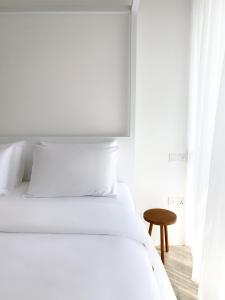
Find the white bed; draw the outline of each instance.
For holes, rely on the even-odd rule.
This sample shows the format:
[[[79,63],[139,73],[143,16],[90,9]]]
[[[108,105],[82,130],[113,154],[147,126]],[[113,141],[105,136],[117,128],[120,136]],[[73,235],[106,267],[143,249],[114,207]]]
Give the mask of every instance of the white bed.
[[[95,197],[49,198],[28,198],[23,196],[27,189],[27,184],[23,183],[19,188],[6,197],[0,197],[0,299],[5,300],[117,300],[171,300],[176,299],[160,259],[142,222],[135,213],[129,191],[126,185],[121,182],[118,186],[118,194],[117,198]]]

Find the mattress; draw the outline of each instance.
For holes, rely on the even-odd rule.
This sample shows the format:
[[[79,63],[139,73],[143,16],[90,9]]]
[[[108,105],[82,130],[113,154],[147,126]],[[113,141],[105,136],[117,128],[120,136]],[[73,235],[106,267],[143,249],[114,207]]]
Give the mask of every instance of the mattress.
[[[163,266],[143,223],[135,213],[129,190],[125,184],[120,183],[118,187],[118,194],[117,198],[95,197],[49,198],[27,198],[24,194],[27,188],[26,182],[7,197],[0,197],[0,299],[9,300],[90,300],[148,300],[172,300],[176,299]]]

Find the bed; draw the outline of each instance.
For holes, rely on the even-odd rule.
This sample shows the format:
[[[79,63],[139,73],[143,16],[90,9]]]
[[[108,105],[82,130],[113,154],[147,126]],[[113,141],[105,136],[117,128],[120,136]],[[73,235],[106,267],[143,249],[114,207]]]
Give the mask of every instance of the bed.
[[[132,142],[122,139],[122,143],[117,141],[100,141],[86,143],[74,141],[64,142],[34,141],[29,143],[22,141],[11,144],[2,145],[0,172],[1,176],[0,186],[4,195],[0,197],[0,300],[7,300],[151,300],[175,300],[175,296],[161,261],[149,236],[146,227],[135,211],[128,185],[123,182],[122,177],[126,177],[125,182],[130,182],[127,175],[131,174],[129,166],[131,162]],[[27,178],[30,183],[21,181]]]
[[[5,300],[123,300],[172,300],[176,299],[163,266],[144,224],[135,211],[128,186],[121,182],[117,182],[117,195],[112,197],[87,196],[77,197],[32,197],[27,194],[28,183],[24,182],[6,196],[0,197],[0,299]]]

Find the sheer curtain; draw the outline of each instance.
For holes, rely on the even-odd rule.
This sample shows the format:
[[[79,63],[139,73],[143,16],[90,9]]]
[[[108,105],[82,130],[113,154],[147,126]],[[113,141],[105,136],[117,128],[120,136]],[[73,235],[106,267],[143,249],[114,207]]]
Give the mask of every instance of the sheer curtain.
[[[224,269],[225,241],[225,131],[225,104],[224,92],[225,84],[225,63],[224,59],[225,51],[225,0],[192,0],[192,26],[191,49],[190,89],[189,102],[189,130],[188,134],[189,154],[186,211],[186,243],[191,245],[193,256],[193,278],[200,283],[199,294],[199,299],[204,300],[225,300],[225,273]]]

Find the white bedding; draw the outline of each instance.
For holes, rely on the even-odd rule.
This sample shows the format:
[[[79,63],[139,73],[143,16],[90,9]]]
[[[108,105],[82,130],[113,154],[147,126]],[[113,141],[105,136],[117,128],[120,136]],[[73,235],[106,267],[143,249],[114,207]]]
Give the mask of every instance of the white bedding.
[[[143,224],[134,211],[132,203],[127,187],[123,184],[118,184],[118,196],[114,198],[87,197],[43,199],[39,198],[26,198],[22,196],[27,187],[24,183],[16,192],[7,197],[0,197],[0,299],[5,300],[130,300],[171,300],[176,299],[159,257]]]

